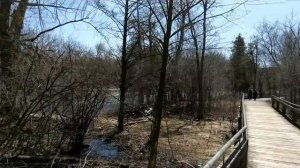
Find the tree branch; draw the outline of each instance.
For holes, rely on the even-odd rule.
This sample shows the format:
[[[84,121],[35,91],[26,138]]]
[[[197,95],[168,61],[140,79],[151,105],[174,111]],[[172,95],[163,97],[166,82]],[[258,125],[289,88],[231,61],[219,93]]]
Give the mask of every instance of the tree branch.
[[[37,34],[34,38],[26,39],[24,40],[27,41],[33,42],[37,39],[42,35],[49,32],[54,30],[58,28],[66,25],[72,23],[81,22],[79,21],[84,21],[84,20],[89,18],[84,18],[82,19],[69,21],[58,25],[51,28],[43,31]]]

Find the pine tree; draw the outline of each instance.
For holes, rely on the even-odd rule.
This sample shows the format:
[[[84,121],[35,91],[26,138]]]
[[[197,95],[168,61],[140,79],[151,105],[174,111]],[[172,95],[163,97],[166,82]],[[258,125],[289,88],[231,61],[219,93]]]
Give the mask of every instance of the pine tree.
[[[247,71],[249,70],[249,59],[247,56],[246,52],[246,48],[244,40],[244,38],[239,34],[233,43],[232,53],[231,60],[231,64],[233,75],[232,83],[233,85],[233,89],[237,92],[243,91],[247,90],[250,86],[250,79],[248,79]]]

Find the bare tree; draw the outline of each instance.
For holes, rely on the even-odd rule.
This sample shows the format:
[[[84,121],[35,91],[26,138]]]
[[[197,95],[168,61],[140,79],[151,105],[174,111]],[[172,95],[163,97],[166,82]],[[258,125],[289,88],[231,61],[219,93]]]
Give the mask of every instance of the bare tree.
[[[12,71],[10,70],[14,60],[15,60],[14,46],[15,42],[14,41],[19,39],[23,25],[25,13],[27,9],[27,5],[28,1],[26,0],[22,0],[15,10],[13,12],[12,10],[12,6],[14,2],[10,0],[4,0],[0,2],[0,52],[1,66],[1,73],[4,78],[12,76]],[[12,12],[12,17],[11,15]]]
[[[44,11],[51,11],[56,20],[58,20],[59,24],[54,26],[50,28],[46,28],[37,32],[35,37],[25,40],[28,41],[33,41],[42,35],[62,26],[72,23],[81,21],[85,20],[82,18],[78,20],[76,19],[69,21],[64,22],[66,23],[61,23],[61,21],[58,17],[58,11],[74,11],[79,12],[80,5],[76,8],[71,7],[71,1],[67,6],[61,5],[52,5],[55,4],[62,4],[57,0],[53,3],[49,2],[49,4],[40,2],[34,3],[30,2],[27,0],[14,1],[8,0],[4,0],[0,2],[0,24],[1,22],[0,30],[1,34],[0,35],[0,46],[1,72],[2,75],[8,77],[12,75],[10,68],[12,66],[13,62],[16,58],[18,45],[17,42],[19,42],[24,22],[26,18],[25,14],[30,10],[34,10],[37,9],[39,15],[36,19],[40,21],[41,25],[43,22],[42,10],[41,7],[48,9]]]
[[[166,78],[168,61],[170,56],[169,49],[170,45],[170,41],[175,34],[179,33],[183,29],[187,27],[187,25],[182,26],[179,28],[173,26],[174,21],[180,17],[183,12],[186,12],[196,6],[198,3],[193,1],[193,2],[185,4],[184,8],[180,10],[175,10],[174,8],[175,4],[173,0],[165,2],[159,0],[154,2],[147,0],[149,9],[153,12],[155,19],[159,26],[162,34],[162,38],[156,37],[156,39],[160,42],[161,46],[161,64],[159,82],[158,89],[155,101],[154,110],[154,121],[152,126],[149,144],[150,146],[150,154],[149,158],[148,167],[151,168],[156,167],[156,160],[158,141],[162,116],[164,96],[166,82]],[[198,18],[196,17],[192,19],[194,21]],[[162,16],[158,14],[161,12]]]
[[[261,70],[267,77],[265,82],[267,86],[266,90],[270,90],[268,94],[278,94],[287,98],[291,101],[297,103],[299,102],[299,89],[298,84],[299,80],[299,64],[298,60],[299,52],[299,31],[299,25],[298,21],[294,21],[293,16],[284,23],[277,22],[271,23],[264,22],[259,26],[258,31],[256,36],[258,39],[258,51],[265,57],[264,66]],[[272,75],[275,73],[277,75]]]
[[[124,105],[125,99],[126,90],[127,66],[128,58],[127,53],[127,39],[128,29],[129,11],[129,0],[126,0],[124,10],[125,10],[123,24],[123,38],[122,47],[121,66],[121,70],[120,89],[120,104],[118,118],[118,130],[119,132],[123,131],[124,127],[124,111],[125,103]]]
[[[199,68],[199,62],[198,64],[199,58],[197,60],[198,78],[198,108],[197,119],[199,120],[204,118],[204,109],[205,109],[204,105],[203,86],[204,67],[204,62],[206,49],[207,27],[207,11],[209,7],[208,1],[207,0],[203,0],[205,1],[202,1],[203,11],[203,22],[202,26],[203,30],[202,43],[201,57],[200,64],[200,71]],[[212,4],[214,3],[213,1]]]
[[[126,94],[130,85],[131,81],[128,76],[128,72],[131,67],[135,64],[135,59],[133,56],[134,49],[136,45],[140,47],[140,40],[134,42],[133,46],[129,46],[129,33],[134,27],[133,23],[132,23],[134,19],[137,20],[139,19],[133,18],[134,12],[138,11],[139,7],[138,1],[131,1],[127,0],[123,1],[118,0],[109,2],[113,7],[117,7],[121,9],[120,13],[123,17],[122,19],[117,16],[114,9],[109,9],[105,3],[106,2],[96,1],[95,0],[96,8],[102,11],[115,25],[118,33],[121,32],[121,41],[122,39],[121,49],[120,66],[121,68],[119,84],[120,94],[119,102],[120,102],[118,114],[118,126],[117,131],[121,133],[124,129],[124,123]],[[140,26],[139,21],[137,21],[138,25],[136,26],[139,27]],[[138,35],[140,32],[138,29]],[[115,33],[117,32],[112,32]]]
[[[190,29],[195,48],[196,61],[197,69],[197,74],[198,94],[198,101],[197,118],[198,120],[203,119],[204,115],[204,104],[203,85],[204,69],[204,65],[206,41],[206,27],[207,27],[206,23],[206,19],[208,2],[206,1],[202,1],[203,9],[203,20],[202,29],[203,27],[202,33],[203,31],[202,40],[201,61],[200,59],[199,52],[199,48],[197,36],[195,28],[195,25],[191,24],[191,29]],[[189,20],[191,21],[190,17],[191,17],[189,12]]]
[[[154,121],[151,132],[150,139],[150,153],[148,165],[149,168],[153,168],[156,167],[156,160],[158,141],[160,131],[161,119],[162,117],[163,103],[165,84],[167,66],[169,54],[169,44],[171,36],[172,31],[173,15],[173,0],[171,0],[164,5],[160,4],[161,9],[166,11],[165,20],[166,18],[166,27],[161,27],[163,32],[162,51],[161,59],[162,59],[160,75],[159,86],[155,103],[154,110],[155,114],[154,115]],[[148,1],[148,4],[152,11],[153,10],[154,10],[152,5],[150,1]],[[161,26],[163,25],[162,24],[159,19],[158,21],[159,21]]]

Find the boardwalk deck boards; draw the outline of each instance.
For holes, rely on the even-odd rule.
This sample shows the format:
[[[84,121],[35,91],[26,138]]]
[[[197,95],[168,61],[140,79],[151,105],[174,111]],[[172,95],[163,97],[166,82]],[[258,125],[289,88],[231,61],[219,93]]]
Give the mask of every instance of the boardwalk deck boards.
[[[251,101],[245,100],[245,105],[247,118],[248,130],[249,145],[248,158],[248,168],[300,168],[300,130],[293,125],[271,107],[270,99],[259,99],[255,101]]]

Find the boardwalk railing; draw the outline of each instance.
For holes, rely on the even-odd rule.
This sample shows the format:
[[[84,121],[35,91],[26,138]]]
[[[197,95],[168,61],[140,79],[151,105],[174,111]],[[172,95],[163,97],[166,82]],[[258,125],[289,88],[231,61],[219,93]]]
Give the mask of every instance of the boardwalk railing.
[[[272,107],[275,109],[288,120],[293,124],[299,128],[300,128],[300,105],[295,104],[283,99],[283,98],[278,97],[274,96],[272,96]]]
[[[241,100],[240,108],[239,125],[239,130],[222,148],[208,161],[204,167],[205,168],[213,168],[217,167],[228,168],[246,168],[247,166],[248,141],[247,132],[247,127],[245,110],[244,105],[244,95],[242,95]],[[226,154],[227,149],[232,149],[231,146],[233,146],[234,144],[234,148],[227,158],[228,154]]]

